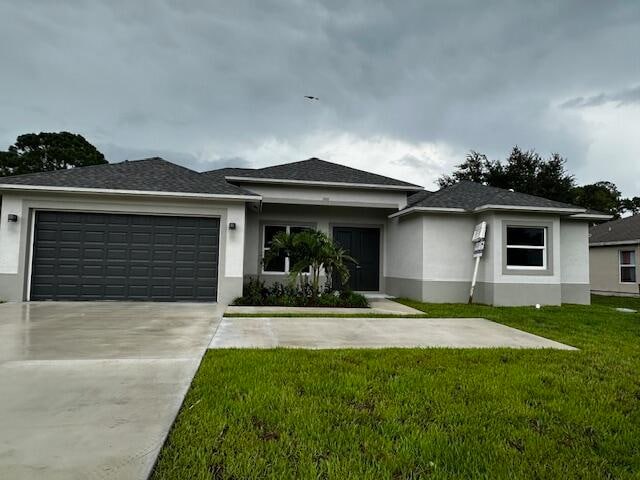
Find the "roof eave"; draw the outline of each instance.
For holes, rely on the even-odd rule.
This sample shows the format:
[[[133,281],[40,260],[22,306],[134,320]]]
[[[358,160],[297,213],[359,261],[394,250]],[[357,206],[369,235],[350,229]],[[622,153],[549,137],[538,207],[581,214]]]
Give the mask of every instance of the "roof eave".
[[[601,214],[597,214],[581,213],[583,214],[578,214],[570,215],[569,219],[570,218],[572,219],[583,220],[609,220],[613,218],[613,215]]]
[[[485,204],[475,208],[472,212],[481,212],[491,210],[513,211],[520,212],[524,211],[528,212],[547,213],[570,214],[579,214],[583,213],[587,210],[583,208],[555,207],[520,206],[508,205]]]
[[[465,213],[469,213],[468,211],[462,208],[442,207],[410,207],[394,213],[388,216],[388,218],[393,218],[415,213],[453,213],[458,214]]]
[[[263,198],[259,195],[221,194],[216,194],[181,192],[153,191],[142,190],[109,189],[74,187],[43,186],[37,185],[0,184],[0,191],[32,191],[48,193],[80,193],[91,194],[116,195],[148,196],[155,197],[184,198],[191,198],[215,200],[246,201],[259,201]]]
[[[589,243],[590,248],[591,247],[609,246],[626,245],[631,245],[640,244],[640,237],[639,239],[622,241],[597,242]]]
[[[301,180],[282,179],[262,178],[243,176],[225,176],[225,180],[230,182],[249,183],[260,183],[286,185],[317,186],[332,187],[369,189],[406,191],[418,191],[424,188],[416,185],[395,185],[373,184],[342,182],[311,181]]]
[[[390,215],[389,218],[397,217],[409,214],[422,212],[427,213],[479,213],[484,211],[495,210],[520,212],[549,213],[563,214],[567,215],[584,213],[585,209],[575,208],[547,207],[521,206],[514,206],[487,204],[476,208],[470,211],[463,208],[451,207],[410,207]]]

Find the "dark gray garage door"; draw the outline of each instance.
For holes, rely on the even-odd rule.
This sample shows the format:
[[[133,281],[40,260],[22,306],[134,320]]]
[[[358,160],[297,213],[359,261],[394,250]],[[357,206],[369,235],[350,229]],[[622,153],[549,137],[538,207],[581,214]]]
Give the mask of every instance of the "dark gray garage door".
[[[217,293],[219,236],[219,220],[213,218],[40,211],[36,213],[31,285],[31,300],[100,300],[215,301]]]

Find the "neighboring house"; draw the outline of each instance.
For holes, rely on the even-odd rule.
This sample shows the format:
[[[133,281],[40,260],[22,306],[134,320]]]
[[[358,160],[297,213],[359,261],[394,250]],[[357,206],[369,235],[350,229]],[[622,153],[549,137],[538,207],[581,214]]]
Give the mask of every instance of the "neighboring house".
[[[136,161],[1,178],[2,209],[0,227],[0,297],[10,300],[97,300],[228,301],[241,294],[243,281],[257,275],[268,281],[286,281],[290,260],[282,257],[263,267],[261,260],[271,238],[279,231],[295,232],[305,228],[316,228],[329,234],[360,261],[352,270],[350,285],[354,290],[378,292],[433,302],[466,302],[473,269],[471,236],[475,225],[482,220],[488,223],[487,246],[479,270],[475,301],[499,305],[589,303],[588,221],[603,217],[576,206],[466,182],[432,193],[413,184],[313,158],[303,161],[259,169],[228,168],[199,173],[157,158]]]
[[[594,293],[626,295],[640,295],[640,214],[620,219],[598,225],[590,229],[590,236],[589,240],[590,252],[591,288]]]

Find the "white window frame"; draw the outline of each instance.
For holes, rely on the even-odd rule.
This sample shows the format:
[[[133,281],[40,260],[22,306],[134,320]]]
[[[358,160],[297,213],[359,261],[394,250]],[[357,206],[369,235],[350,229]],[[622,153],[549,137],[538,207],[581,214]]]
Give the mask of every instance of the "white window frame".
[[[619,276],[619,284],[628,284],[635,285],[638,279],[637,275],[636,252],[634,249],[619,249],[618,252]],[[633,267],[635,275],[636,281],[630,282],[622,281],[622,267],[628,268]],[[632,263],[628,264],[622,264],[622,253],[630,252],[632,255]]]
[[[505,255],[508,255],[509,249],[513,249],[542,250],[542,266],[509,265],[508,262],[508,256],[504,259],[507,270],[537,270],[542,271],[547,269],[547,227],[534,225],[507,225],[505,232],[506,237],[504,240],[507,242],[509,228],[518,228],[541,229],[543,230],[543,246],[533,245],[512,245],[506,244],[506,248]]]
[[[290,273],[290,258],[286,255],[285,260],[284,271],[266,271],[264,262],[265,254],[270,248],[265,246],[266,234],[266,227],[281,227],[285,228],[286,233],[290,234],[292,228],[304,228],[311,229],[312,227],[305,225],[292,224],[270,223],[265,223],[262,227],[261,263],[261,273],[267,275],[286,275]],[[308,274],[306,271],[302,274]]]

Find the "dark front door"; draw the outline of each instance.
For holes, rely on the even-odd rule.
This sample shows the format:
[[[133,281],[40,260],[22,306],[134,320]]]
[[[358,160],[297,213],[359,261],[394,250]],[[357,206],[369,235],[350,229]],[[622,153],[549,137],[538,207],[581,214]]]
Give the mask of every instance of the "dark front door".
[[[31,282],[31,300],[133,300],[156,301],[215,301],[217,293],[219,234],[219,219],[212,218],[70,212],[36,211]]]
[[[346,250],[348,251],[350,255],[358,261],[357,266],[349,263],[350,277],[348,285],[354,291],[379,291],[380,257],[380,230],[376,228],[344,227],[335,227],[333,232],[334,240]]]

